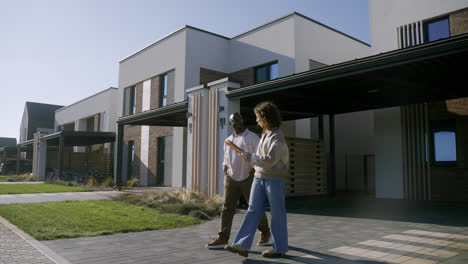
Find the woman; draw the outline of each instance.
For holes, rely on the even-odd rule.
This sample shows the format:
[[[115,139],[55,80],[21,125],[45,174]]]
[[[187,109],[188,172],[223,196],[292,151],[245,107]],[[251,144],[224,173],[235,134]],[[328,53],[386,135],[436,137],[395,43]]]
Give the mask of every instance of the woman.
[[[273,238],[272,248],[261,253],[263,257],[283,257],[288,250],[287,220],[285,206],[285,182],[289,176],[289,152],[282,132],[279,128],[281,124],[281,119],[279,110],[277,106],[271,102],[262,102],[255,107],[254,111],[258,125],[263,129],[262,136],[255,154],[241,151],[240,154],[243,158],[255,165],[255,176],[252,185],[248,211],[232,245],[225,246],[225,249],[242,256],[247,257],[252,244],[256,229],[264,211],[267,202],[269,203],[271,212],[271,230]]]

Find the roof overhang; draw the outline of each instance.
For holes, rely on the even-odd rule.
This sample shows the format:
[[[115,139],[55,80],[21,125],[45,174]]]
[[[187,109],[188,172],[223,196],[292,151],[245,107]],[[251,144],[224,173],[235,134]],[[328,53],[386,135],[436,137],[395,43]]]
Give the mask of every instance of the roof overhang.
[[[183,127],[187,127],[187,122],[188,102],[186,101],[176,103],[172,104],[162,107],[135,114],[119,118],[117,122],[121,125],[139,125],[160,126]]]
[[[318,114],[337,114],[419,103],[438,101],[468,96],[468,89],[462,84],[466,82],[466,63],[468,59],[468,33],[446,39],[417,46],[393,51],[325,67],[319,69],[301,73],[246,87],[236,89],[227,93],[227,97],[231,100],[240,99],[243,115],[252,115],[252,108],[261,101],[270,100],[274,101],[283,113],[284,120],[290,120],[316,116]]]
[[[47,146],[59,146],[60,142],[60,137],[64,137],[64,146],[86,146],[114,142],[116,138],[116,133],[112,132],[100,132],[78,131],[62,131],[55,133],[41,137],[41,140],[47,140]]]

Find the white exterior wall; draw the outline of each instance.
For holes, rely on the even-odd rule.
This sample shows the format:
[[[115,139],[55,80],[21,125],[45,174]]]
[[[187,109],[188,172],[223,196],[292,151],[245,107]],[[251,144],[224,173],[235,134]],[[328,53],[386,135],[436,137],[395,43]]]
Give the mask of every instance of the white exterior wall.
[[[324,27],[322,25],[315,23],[300,16],[294,16],[295,22],[295,52],[294,56],[296,59],[295,67],[296,69],[295,73],[297,73],[309,70],[309,59],[319,62],[323,64],[330,65],[368,56],[370,53],[370,47],[349,37]]]
[[[375,136],[376,142],[375,147],[376,157],[375,155],[376,183],[376,198],[389,198],[404,199],[403,185],[403,168],[402,145],[401,118],[400,107],[394,107],[374,111],[375,119]]]
[[[118,90],[115,88],[110,88],[97,94],[82,100],[78,102],[55,111],[55,125],[58,126],[70,123],[74,123],[79,120],[85,119],[98,113],[105,113],[103,132],[116,132],[116,117],[117,119],[116,110],[118,105],[117,100]],[[86,123],[76,127],[79,131],[85,129]]]
[[[234,72],[268,62],[278,60],[278,73],[279,77],[286,76],[295,73],[294,28],[294,16],[290,16],[263,27],[241,35],[232,39],[230,45],[228,69],[229,72]]]
[[[370,22],[372,49],[373,54],[394,50],[398,48],[396,28],[402,25],[434,17],[460,9],[468,7],[468,0],[410,0],[395,0],[389,1],[373,0],[369,0]]]
[[[185,82],[184,78],[185,74],[186,40],[186,29],[181,29],[169,37],[165,38],[137,53],[121,61],[119,67],[119,103],[118,116],[121,116],[123,112],[123,94],[124,88],[131,86],[173,69],[175,69],[175,85],[174,102],[180,102],[184,100],[185,96],[184,92]]]
[[[185,63],[186,67],[185,76],[185,90],[200,85],[200,67],[206,68],[212,70],[219,71],[227,73],[228,71],[227,65],[229,65],[228,56],[229,40],[221,37],[190,28],[186,28],[186,54]]]

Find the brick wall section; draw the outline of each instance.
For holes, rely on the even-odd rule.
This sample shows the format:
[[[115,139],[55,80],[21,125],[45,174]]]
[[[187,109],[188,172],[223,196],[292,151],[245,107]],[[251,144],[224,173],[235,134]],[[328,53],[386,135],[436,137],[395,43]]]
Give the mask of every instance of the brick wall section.
[[[157,181],[158,159],[158,137],[169,136],[173,135],[173,127],[162,127],[154,126],[150,128],[150,132],[149,161],[148,184],[153,186],[159,184]],[[172,157],[165,158],[168,159]]]
[[[138,113],[142,112],[142,104],[143,88],[143,84],[142,82],[136,85],[136,113]]]
[[[200,67],[200,85],[205,84],[218,80],[222,79],[229,76],[227,73],[216,71]]]
[[[241,81],[241,87],[243,87],[251,85],[255,83],[255,71],[253,67],[234,72],[229,74],[225,73],[204,68],[200,68],[200,84],[202,84],[212,82],[227,77],[231,77],[236,80]]]
[[[160,76],[157,76],[151,79],[151,89],[150,108],[153,109],[158,108],[160,104],[159,102],[160,92]]]
[[[450,15],[449,19],[450,23],[450,30],[451,36],[460,35],[458,34],[468,33],[468,8],[461,10],[454,13]]]
[[[245,69],[235,72],[229,74],[229,77],[231,77],[242,82],[240,86],[243,87],[249,86],[254,84],[255,82],[255,70],[252,66],[252,68],[249,68]]]

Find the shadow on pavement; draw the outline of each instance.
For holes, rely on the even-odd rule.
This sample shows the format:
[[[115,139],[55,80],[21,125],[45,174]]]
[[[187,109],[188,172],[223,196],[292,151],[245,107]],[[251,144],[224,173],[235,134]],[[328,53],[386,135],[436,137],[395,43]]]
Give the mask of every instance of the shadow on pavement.
[[[359,263],[372,264],[383,264],[384,262],[373,261],[367,260],[361,260],[355,261],[334,256],[330,255],[323,254],[302,248],[291,246],[289,246],[289,251],[286,255],[284,259],[291,261],[299,263],[341,263],[346,264],[344,263],[355,264]],[[272,259],[265,259],[261,260],[251,259],[246,258],[248,259],[244,259],[242,263],[249,264],[257,264],[278,263],[278,260]],[[248,253],[260,254],[260,253],[252,251]],[[296,252],[302,253],[301,256],[294,256],[298,254]],[[309,255],[311,257],[305,257]]]
[[[468,203],[458,202],[428,201],[412,201],[392,199],[383,199],[373,198],[363,195],[351,195],[341,194],[334,197],[325,196],[303,197],[290,197],[286,199],[286,206],[288,213],[293,213],[356,218],[366,218],[384,220],[412,222],[454,226],[468,226]]]

